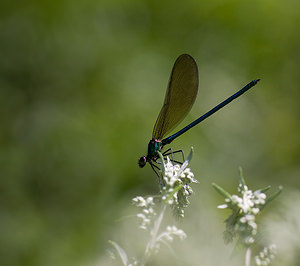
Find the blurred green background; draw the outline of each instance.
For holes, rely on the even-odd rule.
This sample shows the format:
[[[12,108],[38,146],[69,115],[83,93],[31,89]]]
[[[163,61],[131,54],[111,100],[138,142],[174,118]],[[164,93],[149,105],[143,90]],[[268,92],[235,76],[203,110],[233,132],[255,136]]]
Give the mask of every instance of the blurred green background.
[[[192,207],[186,214],[189,226],[181,225],[191,237],[180,244],[186,247],[190,266],[206,259],[204,265],[216,265],[221,256],[208,256],[217,250],[229,250],[224,257],[234,248],[223,245],[222,235],[224,215],[215,208],[223,199],[210,187],[213,181],[235,193],[239,166],[243,166],[246,182],[255,189],[271,184],[274,190],[278,185],[284,185],[284,193],[274,206],[284,201],[292,193],[296,198],[292,203],[300,202],[298,195],[300,187],[300,125],[299,121],[300,83],[300,2],[295,0],[280,1],[276,0],[180,1],[101,0],[73,1],[13,1],[2,0],[0,6],[0,145],[1,180],[0,255],[1,265],[107,265],[107,240],[112,239],[129,245],[126,236],[122,237],[122,223],[115,220],[127,214],[133,196],[159,193],[157,179],[149,166],[139,170],[137,163],[139,157],[145,154],[155,121],[161,107],[172,66],[177,56],[183,53],[190,53],[198,63],[200,78],[198,97],[191,112],[178,129],[190,122],[255,78],[262,78],[261,82],[249,92],[215,115],[172,143],[172,149],[181,148],[187,153],[193,145],[195,153],[190,166],[200,182],[192,199]],[[299,265],[296,255],[300,248],[299,239],[287,252],[291,261],[282,261],[280,265]],[[218,232],[217,238],[211,242],[212,236],[205,232]],[[299,213],[295,220],[299,223]]]

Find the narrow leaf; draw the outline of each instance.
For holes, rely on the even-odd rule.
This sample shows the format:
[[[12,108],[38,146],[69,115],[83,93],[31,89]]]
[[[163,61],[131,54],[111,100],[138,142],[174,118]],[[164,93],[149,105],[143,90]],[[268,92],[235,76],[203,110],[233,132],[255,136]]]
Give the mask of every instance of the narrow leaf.
[[[246,186],[246,183],[244,178],[243,175],[242,167],[239,167],[239,181],[241,185],[242,183],[243,187]]]
[[[109,240],[108,242],[114,247],[119,255],[124,266],[127,266],[128,264],[128,258],[126,253],[116,242]]]
[[[218,193],[222,195],[222,196],[231,200],[231,194],[226,191],[221,187],[218,185],[214,183],[212,183],[212,186],[217,190],[215,191],[220,192]]]
[[[279,186],[278,190],[267,198],[265,206],[267,204],[279,196],[283,189],[283,187],[281,186]]]

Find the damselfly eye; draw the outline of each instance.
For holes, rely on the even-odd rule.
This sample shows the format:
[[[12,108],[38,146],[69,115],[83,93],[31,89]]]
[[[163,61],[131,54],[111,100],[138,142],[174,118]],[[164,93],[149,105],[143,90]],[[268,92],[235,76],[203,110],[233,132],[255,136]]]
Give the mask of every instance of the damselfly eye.
[[[143,156],[139,159],[138,164],[140,168],[142,168],[146,165],[147,159],[145,156]]]

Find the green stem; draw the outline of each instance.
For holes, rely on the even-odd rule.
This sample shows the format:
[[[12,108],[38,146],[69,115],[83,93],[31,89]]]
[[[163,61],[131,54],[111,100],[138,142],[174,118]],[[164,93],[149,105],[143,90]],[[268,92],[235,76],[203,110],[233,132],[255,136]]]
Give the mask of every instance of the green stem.
[[[145,265],[146,263],[147,257],[148,259],[151,255],[154,247],[157,240],[157,236],[161,225],[166,208],[167,205],[163,205],[163,207],[159,215],[154,223],[154,225],[150,233],[151,234],[151,238],[146,247],[145,254],[144,252],[144,257],[142,261],[141,265]]]
[[[250,266],[251,262],[251,249],[249,246],[246,250],[245,257],[245,266]]]

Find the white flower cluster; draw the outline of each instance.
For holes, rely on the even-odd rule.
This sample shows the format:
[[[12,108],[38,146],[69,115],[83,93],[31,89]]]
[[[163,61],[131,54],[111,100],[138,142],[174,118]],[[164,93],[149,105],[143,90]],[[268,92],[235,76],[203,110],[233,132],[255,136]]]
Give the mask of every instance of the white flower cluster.
[[[191,183],[198,183],[190,169],[186,167],[192,156],[192,150],[187,160],[181,166],[172,164],[168,157],[166,164],[161,154],[160,154],[163,164],[162,170],[163,169],[160,181],[161,189],[161,196],[155,198],[151,196],[145,197],[138,196],[132,199],[133,204],[141,210],[137,215],[141,222],[139,228],[143,229],[149,232],[149,236],[150,238],[146,246],[144,255],[139,265],[145,265],[145,263],[151,256],[159,251],[161,244],[165,245],[171,249],[170,243],[177,237],[182,240],[186,238],[185,232],[174,225],[168,226],[164,229],[161,229],[167,207],[171,206],[180,216],[184,216],[184,208],[188,206],[189,203],[188,198],[193,192],[190,186]],[[115,242],[111,241],[111,243],[115,248],[119,255],[124,265],[128,265],[128,258],[125,251]],[[138,261],[134,259],[131,265],[135,265]],[[157,211],[159,206],[161,211]]]
[[[149,227],[151,223],[153,216],[156,216],[156,212],[154,210],[155,203],[154,202],[153,197],[150,196],[146,198],[143,198],[142,196],[138,196],[132,199],[134,205],[138,207],[142,208],[142,212],[137,214],[137,217],[141,219],[141,224],[139,227],[142,229],[147,230]]]
[[[238,191],[242,194],[242,198],[235,195],[232,195],[232,200],[236,202],[243,212],[244,213],[250,213],[257,214],[259,211],[259,207],[263,206],[265,203],[266,198],[266,194],[262,193],[259,189],[254,192],[253,193],[251,189],[250,191],[246,185],[239,184]]]
[[[238,195],[232,195],[221,187],[214,183],[212,185],[225,199],[226,203],[218,206],[221,209],[229,208],[232,212],[226,220],[226,229],[224,233],[224,239],[226,243],[232,242],[235,239],[238,244],[246,248],[245,261],[245,265],[250,265],[251,261],[251,248],[255,242],[258,242],[257,232],[258,234],[258,226],[256,222],[256,215],[258,215],[264,207],[277,197],[282,192],[282,186],[273,194],[266,196],[265,192],[271,188],[271,186],[265,187],[254,192],[248,188],[242,173],[242,169],[240,167],[240,172],[238,190]],[[274,244],[269,247],[263,249],[255,259],[256,265],[262,266],[269,265],[271,260],[275,257],[276,250]]]
[[[158,216],[154,210],[155,206],[154,198],[150,196],[145,198],[140,196],[138,196],[132,199],[134,205],[142,209],[142,212],[138,213],[137,217],[141,219],[141,223],[139,228],[149,231],[152,237],[152,241],[149,241],[147,248],[147,252],[151,252],[155,253],[159,250],[161,242],[165,244],[168,242],[172,242],[175,236],[179,237],[179,239],[185,239],[186,235],[184,231],[179,229],[175,226],[167,226],[165,230],[159,233],[159,228],[166,208],[166,204],[163,209]]]
[[[165,169],[164,181],[171,187],[174,187],[177,182],[182,183],[198,183],[198,181],[194,178],[194,174],[191,172],[190,168],[187,168],[188,163],[184,162],[181,167],[177,164],[175,165],[174,166],[168,156],[167,159],[167,163],[164,165]]]
[[[262,251],[260,252],[258,256],[255,256],[255,264],[258,266],[268,266],[275,257],[277,250],[276,245],[271,245],[268,247],[264,247]]]
[[[154,254],[158,252],[160,248],[160,244],[162,243],[171,248],[168,244],[169,243],[173,242],[175,236],[182,240],[183,240],[187,237],[184,231],[180,229],[179,229],[174,225],[172,226],[167,226],[165,231],[163,231],[159,234],[157,236],[155,240],[152,244],[152,246],[148,245],[147,249],[149,250],[152,249],[152,251]]]
[[[238,238],[243,244],[250,245],[255,241],[255,237],[257,233],[257,225],[255,221],[255,215],[257,215],[266,202],[266,194],[259,190],[252,192],[252,190],[249,190],[247,186],[239,183],[238,192],[242,195],[231,195],[230,198],[226,198],[226,203],[217,207],[220,208],[228,208],[233,210],[233,214],[226,222],[227,228],[227,232],[225,233],[226,241],[230,242],[234,236],[237,236]]]
[[[188,198],[193,192],[191,186],[188,184],[195,183],[199,182],[194,178],[194,174],[191,172],[190,168],[187,168],[188,162],[184,162],[181,167],[177,164],[173,165],[169,158],[167,156],[167,162],[164,166],[165,171],[163,179],[164,185],[162,188],[162,199],[168,204],[172,206],[176,214],[180,216],[180,217],[184,217],[184,210],[189,204]]]
[[[187,237],[184,231],[180,229],[179,230],[176,226],[172,225],[174,226],[167,226],[166,230],[168,233],[168,239],[169,241],[173,241],[173,235],[177,236],[182,240],[186,238]]]

